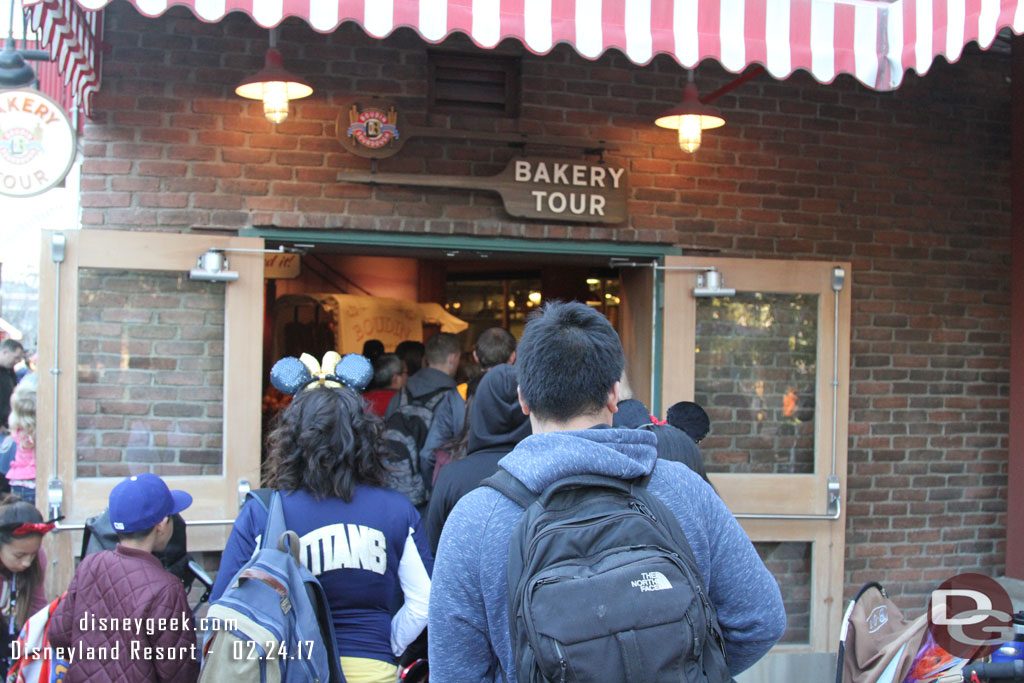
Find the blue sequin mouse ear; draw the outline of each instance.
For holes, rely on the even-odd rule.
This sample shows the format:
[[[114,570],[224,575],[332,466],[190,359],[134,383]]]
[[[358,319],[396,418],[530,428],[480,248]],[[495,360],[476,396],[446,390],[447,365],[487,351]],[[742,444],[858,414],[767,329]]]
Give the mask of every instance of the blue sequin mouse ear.
[[[369,360],[360,354],[350,353],[342,357],[335,368],[335,376],[348,386],[358,391],[362,392],[373,378],[373,369]]]
[[[306,386],[313,378],[307,366],[297,358],[291,357],[285,357],[276,362],[271,371],[270,376],[271,384],[280,391],[285,394],[291,395],[296,393]]]

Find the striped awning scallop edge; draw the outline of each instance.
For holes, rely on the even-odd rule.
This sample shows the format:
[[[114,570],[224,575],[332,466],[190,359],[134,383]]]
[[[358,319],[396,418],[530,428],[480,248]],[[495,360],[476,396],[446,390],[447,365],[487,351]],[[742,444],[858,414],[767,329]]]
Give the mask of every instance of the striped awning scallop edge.
[[[1016,34],[1024,30],[1024,0],[965,0],[130,0],[142,15],[157,17],[176,4],[188,7],[202,22],[219,22],[228,12],[243,11],[262,27],[271,28],[289,17],[300,17],[320,32],[330,32],[346,21],[356,22],[371,36],[383,38],[399,27],[413,28],[428,42],[438,43],[454,32],[466,33],[481,48],[493,48],[506,38],[518,39],[533,53],[544,54],[560,43],[567,43],[583,56],[594,60],[609,49],[619,49],[633,62],[643,66],[662,53],[672,55],[683,67],[693,67],[706,58],[713,58],[734,74],[755,63],[763,65],[774,78],[783,79],[801,68],[826,84],[841,74],[849,74],[871,89],[892,90],[899,86],[907,69],[924,75],[938,54],[956,62],[969,41],[988,49],[1001,28],[1010,27]],[[94,16],[111,0],[23,0],[34,26],[42,30],[67,79],[74,79],[85,113],[89,115],[91,95],[99,86]]]

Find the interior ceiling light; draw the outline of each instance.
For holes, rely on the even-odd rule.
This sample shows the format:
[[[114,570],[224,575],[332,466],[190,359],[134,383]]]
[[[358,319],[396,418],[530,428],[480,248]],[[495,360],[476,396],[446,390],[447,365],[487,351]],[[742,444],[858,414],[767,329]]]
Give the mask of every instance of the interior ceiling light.
[[[289,100],[307,97],[313,93],[313,88],[308,82],[284,69],[281,53],[277,49],[277,28],[270,30],[270,44],[265,56],[265,65],[262,70],[242,81],[235,89],[236,94],[247,99],[263,100],[264,114],[268,121],[278,124],[286,120],[289,114]]]
[[[716,109],[701,102],[694,80],[694,73],[692,69],[688,73],[688,81],[684,90],[682,102],[676,107],[658,117],[655,121],[656,126],[678,130],[678,144],[683,151],[693,153],[700,147],[702,138],[702,131],[723,126],[725,121],[720,112]]]

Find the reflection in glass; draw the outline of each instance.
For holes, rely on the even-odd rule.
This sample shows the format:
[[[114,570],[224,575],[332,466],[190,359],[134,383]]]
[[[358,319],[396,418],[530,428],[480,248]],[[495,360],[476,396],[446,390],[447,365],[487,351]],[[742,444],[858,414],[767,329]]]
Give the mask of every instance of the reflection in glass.
[[[810,642],[810,622],[812,563],[812,542],[754,542],[755,549],[779,585],[787,617],[787,626],[784,636],[779,642],[789,644],[806,644]]]
[[[104,269],[79,270],[78,373],[76,477],[120,476],[150,471],[159,475],[213,475],[222,473],[222,426],[224,358],[224,283],[192,282],[182,273]]]
[[[702,298],[697,301],[696,357],[695,368],[695,401],[706,409],[711,419],[710,434],[700,445],[709,472],[750,473],[813,473],[818,305],[818,295],[756,293],[744,292],[728,298]]]

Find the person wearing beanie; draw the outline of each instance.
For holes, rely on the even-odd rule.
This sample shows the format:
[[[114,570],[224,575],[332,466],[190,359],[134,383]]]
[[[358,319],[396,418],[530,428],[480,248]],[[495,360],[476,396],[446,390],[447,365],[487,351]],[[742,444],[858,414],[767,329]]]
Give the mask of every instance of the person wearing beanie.
[[[119,540],[115,549],[90,554],[82,560],[63,599],[51,616],[48,635],[52,645],[69,663],[65,683],[148,683],[152,682],[191,683],[198,679],[199,667],[192,613],[181,581],[165,570],[154,554],[167,547],[173,531],[173,516],[190,506],[193,498],[185,491],[171,490],[159,476],[147,473],[128,477],[115,486],[109,497],[109,518]]]
[[[426,516],[426,530],[432,548],[436,549],[445,521],[459,499],[478,486],[481,481],[498,471],[498,461],[508,453],[523,439],[532,433],[531,425],[518,402],[516,372],[513,365],[503,364],[495,367],[484,375],[475,393],[469,416],[469,438],[466,457],[455,461],[440,470]]]

